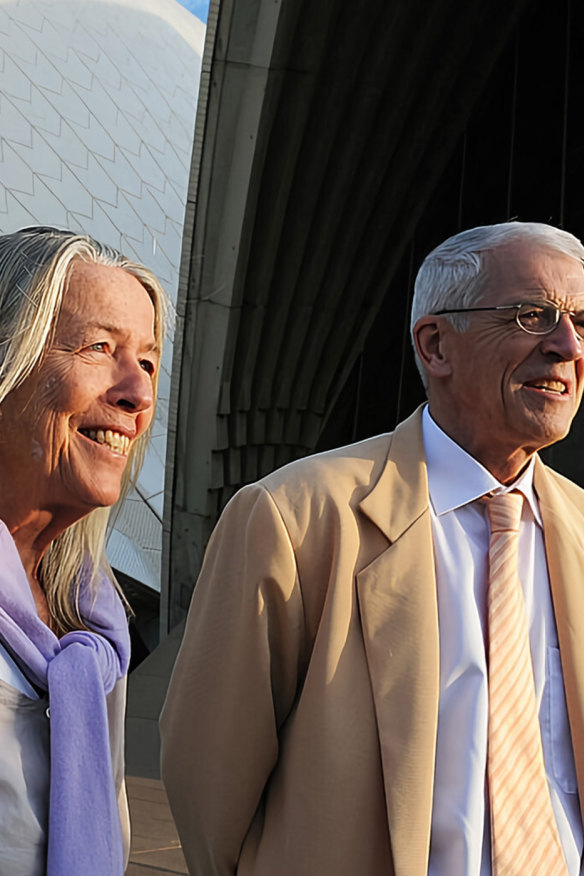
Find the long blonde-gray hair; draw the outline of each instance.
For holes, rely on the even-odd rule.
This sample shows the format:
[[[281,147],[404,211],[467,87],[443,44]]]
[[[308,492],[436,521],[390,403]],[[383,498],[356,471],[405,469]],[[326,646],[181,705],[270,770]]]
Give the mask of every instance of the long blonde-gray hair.
[[[0,236],[0,407],[8,394],[21,384],[40,364],[51,345],[73,264],[78,260],[123,269],[136,278],[147,292],[154,306],[155,318],[154,329],[157,348],[161,349],[166,315],[165,295],[155,275],[143,266],[128,259],[116,250],[87,236],[53,228],[38,226]],[[58,633],[85,627],[78,605],[81,568],[90,564],[94,579],[101,570],[116,583],[105,553],[105,538],[110,508],[98,508],[67,529],[51,543],[43,556],[38,571],[39,581],[44,590],[53,623]],[[143,460],[149,435],[148,431],[131,445],[122,485],[122,498],[134,482]]]

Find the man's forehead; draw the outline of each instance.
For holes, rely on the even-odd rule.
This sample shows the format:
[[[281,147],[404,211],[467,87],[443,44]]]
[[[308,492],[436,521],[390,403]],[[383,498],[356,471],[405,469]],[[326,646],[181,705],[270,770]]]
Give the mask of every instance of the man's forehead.
[[[485,254],[484,265],[486,277],[485,293],[490,294],[513,290],[521,293],[539,291],[540,296],[564,298],[584,295],[584,266],[579,258],[549,247],[542,246],[532,241],[516,241],[496,248]],[[526,298],[523,293],[520,298]]]
[[[490,267],[498,267],[503,270],[522,270],[535,271],[551,269],[570,271],[577,269],[584,273],[583,259],[575,255],[532,240],[515,240],[498,246],[484,252],[483,257],[484,262]]]

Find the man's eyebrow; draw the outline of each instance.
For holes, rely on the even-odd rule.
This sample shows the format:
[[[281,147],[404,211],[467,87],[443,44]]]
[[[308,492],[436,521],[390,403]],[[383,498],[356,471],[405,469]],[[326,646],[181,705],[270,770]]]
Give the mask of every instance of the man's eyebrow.
[[[549,297],[550,293],[547,290],[535,288],[537,289],[526,289],[527,292],[533,293],[530,297],[523,302],[519,302],[517,303],[550,304],[555,307],[553,300],[552,302]],[[579,308],[576,312],[582,312],[584,308]]]

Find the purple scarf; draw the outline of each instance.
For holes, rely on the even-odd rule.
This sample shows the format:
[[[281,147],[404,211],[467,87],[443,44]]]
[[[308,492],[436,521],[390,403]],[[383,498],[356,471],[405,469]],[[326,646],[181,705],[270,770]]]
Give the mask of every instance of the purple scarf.
[[[130,652],[128,625],[123,605],[109,579],[104,574],[95,595],[82,585],[80,600],[81,615],[94,632],[75,631],[58,638],[38,617],[29,584],[13,540],[4,524],[0,520],[0,636],[26,671],[27,677],[38,687],[48,692],[50,708],[50,786],[47,867],[47,876],[122,876],[124,869],[121,828],[113,777],[105,696],[127,672]]]

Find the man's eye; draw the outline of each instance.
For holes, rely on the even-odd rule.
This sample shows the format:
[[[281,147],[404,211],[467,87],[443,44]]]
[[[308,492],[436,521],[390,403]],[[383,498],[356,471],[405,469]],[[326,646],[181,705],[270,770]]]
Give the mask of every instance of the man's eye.
[[[542,324],[547,324],[551,319],[553,323],[553,312],[545,308],[534,305],[522,309],[519,314],[519,318],[522,324],[528,326],[538,326]]]
[[[105,352],[107,348],[107,342],[97,342],[90,345],[89,345],[88,349],[99,352]]]

